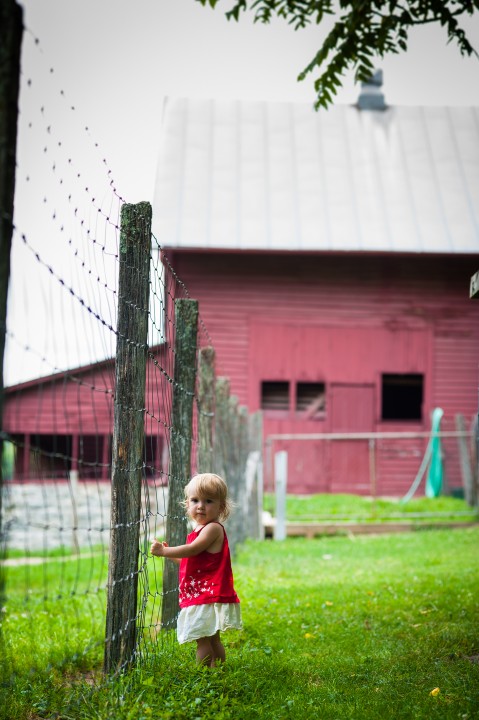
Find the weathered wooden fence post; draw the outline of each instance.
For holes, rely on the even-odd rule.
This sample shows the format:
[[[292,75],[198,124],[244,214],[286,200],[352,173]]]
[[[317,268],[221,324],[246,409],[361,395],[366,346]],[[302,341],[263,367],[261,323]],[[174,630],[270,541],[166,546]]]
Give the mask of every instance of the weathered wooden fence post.
[[[213,471],[221,476],[228,482],[228,451],[229,405],[229,400],[230,392],[228,378],[221,377],[216,379],[215,392],[215,428],[213,458],[214,460]]]
[[[216,382],[216,398],[213,461],[213,470],[224,477],[228,485],[231,498],[237,507],[228,522],[228,536],[232,553],[234,553],[236,546],[245,539],[252,521],[249,515],[249,497],[246,490],[247,486],[247,473],[248,459],[251,448],[250,422],[247,408],[239,406],[237,397],[230,395],[230,387],[228,379],[219,377]]]
[[[287,487],[288,455],[287,451],[279,451],[275,453],[274,465],[275,477],[276,516],[276,522],[274,530],[274,540],[284,540],[286,537],[286,501]]]
[[[110,554],[107,595],[106,637],[104,667],[106,673],[115,672],[133,661],[136,644],[136,631],[138,566],[144,431],[145,382],[146,372],[151,234],[151,205],[145,201],[136,205],[122,205],[121,216],[118,323],[117,337],[112,468]]]
[[[247,490],[249,501],[249,514],[250,518],[249,531],[250,537],[260,540],[264,540],[263,513],[263,418],[261,411],[257,411],[249,416],[249,458],[253,464],[252,475],[247,484]]]
[[[200,350],[199,357],[199,388],[198,392],[199,400],[198,431],[199,452],[198,453],[198,472],[211,472],[213,469],[213,441],[215,402],[215,352],[213,347],[205,347]]]
[[[464,496],[467,503],[472,507],[477,506],[478,500],[476,492],[476,485],[473,471],[471,465],[470,454],[466,438],[466,430],[464,416],[461,414],[456,414],[455,418],[456,430],[460,434],[457,438],[458,443],[461,473],[464,490]]]
[[[175,303],[175,324],[176,328],[175,347],[175,360],[170,443],[170,459],[166,532],[166,540],[169,545],[185,544],[187,526],[185,513],[182,503],[184,496],[184,487],[190,478],[193,407],[196,373],[196,356],[198,313],[198,302],[190,299],[177,299]],[[165,561],[163,580],[162,629],[175,629],[178,612],[178,566],[170,561]]]
[[[236,452],[235,483],[236,487],[235,496],[235,501],[241,512],[236,513],[234,517],[238,519],[235,525],[237,543],[243,542],[248,535],[248,529],[247,512],[249,501],[246,491],[246,469],[249,452],[249,415],[246,406],[237,406],[236,411],[237,420],[236,425],[236,435],[229,440],[237,448]]]
[[[2,29],[0,35],[0,429],[3,429],[3,393],[4,387],[3,372],[8,288],[10,272],[10,256],[13,225],[16,155],[17,125],[21,46],[23,29],[23,10],[14,0],[7,0],[0,3],[0,25]],[[0,556],[4,551],[5,540],[2,523],[3,480],[1,466],[1,460],[3,456],[3,440],[0,438]],[[0,606],[3,606],[4,582],[3,565],[0,565]]]

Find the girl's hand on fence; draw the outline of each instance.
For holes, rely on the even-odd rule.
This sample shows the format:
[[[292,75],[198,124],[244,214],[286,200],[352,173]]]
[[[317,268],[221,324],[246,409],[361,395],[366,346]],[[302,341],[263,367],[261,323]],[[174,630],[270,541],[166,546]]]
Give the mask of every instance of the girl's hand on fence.
[[[163,555],[163,548],[168,546],[169,545],[165,542],[160,542],[155,538],[152,544],[151,545],[150,551],[152,555],[160,557],[164,556]]]

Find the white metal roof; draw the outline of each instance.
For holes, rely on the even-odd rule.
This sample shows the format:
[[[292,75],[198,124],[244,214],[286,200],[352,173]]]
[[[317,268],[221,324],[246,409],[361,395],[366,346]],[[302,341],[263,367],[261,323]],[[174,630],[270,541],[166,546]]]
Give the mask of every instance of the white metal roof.
[[[479,253],[479,107],[391,107],[384,111],[360,110],[353,106],[335,106],[326,111],[315,112],[310,104],[183,99],[167,100],[161,132],[160,153],[153,211],[155,236],[163,247],[311,251],[367,251],[443,253]]]

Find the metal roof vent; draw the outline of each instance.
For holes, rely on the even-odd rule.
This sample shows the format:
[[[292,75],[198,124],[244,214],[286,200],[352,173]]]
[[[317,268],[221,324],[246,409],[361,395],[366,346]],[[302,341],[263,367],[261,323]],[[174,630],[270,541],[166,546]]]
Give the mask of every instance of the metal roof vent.
[[[367,82],[361,82],[361,91],[358,100],[357,107],[361,110],[369,110],[382,111],[386,110],[386,105],[384,95],[381,89],[383,82],[383,75],[382,70],[377,69]]]

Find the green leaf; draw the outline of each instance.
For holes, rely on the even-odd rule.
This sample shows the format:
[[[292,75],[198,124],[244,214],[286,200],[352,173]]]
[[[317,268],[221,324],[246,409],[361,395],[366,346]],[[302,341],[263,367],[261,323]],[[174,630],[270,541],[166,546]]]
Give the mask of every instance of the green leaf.
[[[296,78],[299,82],[304,81],[308,75],[319,68],[323,72],[312,82],[316,93],[315,108],[326,107],[332,102],[331,98],[341,86],[345,71],[349,68],[353,69],[356,82],[366,80],[374,70],[373,58],[408,51],[408,31],[412,26],[435,23],[446,28],[448,43],[455,41],[461,54],[479,56],[464,31],[459,25],[458,18],[465,13],[472,15],[479,11],[479,0],[392,0],[319,0],[249,0],[236,0],[225,14],[228,20],[233,19],[238,22],[242,12],[253,12],[254,22],[269,23],[275,17],[281,18],[297,32],[314,21],[318,26],[326,14],[334,18],[334,24],[312,59]],[[219,4],[218,0],[196,0],[202,4],[214,8]]]

